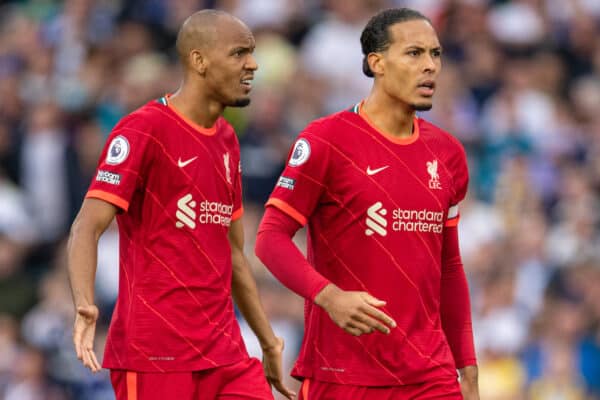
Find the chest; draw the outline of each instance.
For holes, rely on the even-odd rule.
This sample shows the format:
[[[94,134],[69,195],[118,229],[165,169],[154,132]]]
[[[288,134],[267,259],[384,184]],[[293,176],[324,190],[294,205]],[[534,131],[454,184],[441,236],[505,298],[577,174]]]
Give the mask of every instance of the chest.
[[[239,164],[239,155],[218,133],[213,136],[206,136],[188,132],[174,131],[159,138],[156,150],[156,155],[152,160],[152,173],[148,183],[163,192],[175,194],[185,192],[195,193],[201,197],[210,198],[217,198],[230,197],[236,172]]]
[[[328,182],[331,193],[345,207],[358,210],[367,209],[376,204],[381,204],[391,215],[393,210],[397,215],[406,214],[404,210],[426,213],[445,213],[450,205],[450,200],[454,192],[452,175],[444,162],[444,158],[426,145],[418,141],[409,145],[396,145],[361,137],[349,137],[341,143],[336,144],[331,154]]]

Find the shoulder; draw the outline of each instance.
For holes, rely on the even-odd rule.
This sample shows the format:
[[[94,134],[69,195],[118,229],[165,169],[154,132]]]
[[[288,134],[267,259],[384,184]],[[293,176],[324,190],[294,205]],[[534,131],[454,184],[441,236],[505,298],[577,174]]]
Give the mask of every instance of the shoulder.
[[[121,119],[114,128],[113,131],[121,130],[149,134],[153,134],[157,126],[161,125],[165,115],[159,110],[160,104],[154,104],[150,102],[135,110]]]
[[[328,139],[332,139],[338,137],[343,128],[346,123],[344,118],[345,114],[349,114],[346,110],[328,115],[313,121],[307,125],[302,134],[304,136],[313,136]]]
[[[418,117],[420,133],[425,141],[435,141],[436,147],[441,146],[445,152],[452,153],[450,154],[465,156],[465,151],[463,145],[454,135],[422,118]]]

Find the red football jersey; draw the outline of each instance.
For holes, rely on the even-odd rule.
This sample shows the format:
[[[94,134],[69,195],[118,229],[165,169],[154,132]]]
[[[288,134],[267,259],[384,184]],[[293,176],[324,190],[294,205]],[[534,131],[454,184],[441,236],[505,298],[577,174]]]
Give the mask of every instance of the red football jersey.
[[[454,226],[458,220],[458,203],[466,194],[468,175],[465,152],[460,143],[449,134],[420,118],[415,118],[412,137],[405,139],[395,139],[380,132],[361,114],[358,105],[351,110],[338,113],[311,123],[299,136],[290,154],[289,161],[266,205],[278,207],[303,225],[308,223],[308,261],[325,277],[344,290],[366,291],[388,303],[383,308],[398,324],[388,336],[378,332],[357,337],[346,333],[336,325],[322,308],[307,300],[305,310],[305,334],[299,357],[292,375],[351,385],[375,386],[412,384],[439,378],[456,377],[455,363],[440,322],[440,299],[442,235],[445,226]]]
[[[241,361],[248,357],[235,316],[231,294],[232,267],[228,231],[230,223],[242,215],[241,177],[239,144],[232,128],[222,117],[208,130],[186,119],[170,106],[166,97],[149,103],[121,120],[112,131],[101,157],[96,175],[86,197],[104,199],[121,209],[117,216],[120,238],[120,262],[119,295],[112,319],[102,365],[107,368],[150,372],[163,371],[170,372],[200,370]]]

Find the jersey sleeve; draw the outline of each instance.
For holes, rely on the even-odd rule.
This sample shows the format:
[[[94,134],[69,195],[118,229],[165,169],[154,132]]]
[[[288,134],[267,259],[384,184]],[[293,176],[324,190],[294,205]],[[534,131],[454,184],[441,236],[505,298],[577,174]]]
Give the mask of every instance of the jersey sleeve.
[[[309,217],[317,206],[326,186],[328,166],[330,154],[328,145],[316,135],[305,131],[299,135],[288,156],[288,162],[275,187],[266,205],[276,207],[294,219],[303,226],[307,223]]]
[[[453,227],[458,225],[459,217],[459,203],[465,198],[467,191],[469,180],[469,176],[465,151],[462,145],[458,145],[460,150],[452,161],[450,166],[453,174],[454,193],[451,199],[446,222],[446,227]]]
[[[117,124],[109,136],[100,157],[95,176],[92,181],[85,197],[102,199],[116,206],[124,212],[128,210],[130,202],[137,189],[142,188],[144,181],[144,172],[151,157],[152,138],[149,131],[140,117],[130,115]]]

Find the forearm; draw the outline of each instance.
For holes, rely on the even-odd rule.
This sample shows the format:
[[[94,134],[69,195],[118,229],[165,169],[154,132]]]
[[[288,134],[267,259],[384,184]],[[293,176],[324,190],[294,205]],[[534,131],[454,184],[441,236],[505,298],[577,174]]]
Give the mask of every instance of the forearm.
[[[476,365],[472,365],[459,369],[460,381],[462,395],[465,400],[480,400],[479,394],[478,381],[478,368]]]
[[[68,243],[68,270],[72,293],[74,304],[76,308],[82,306],[94,304],[94,288],[97,260],[97,245],[98,239],[92,230],[75,221],[71,231]]]
[[[475,365],[471,365],[459,369],[459,375],[461,383],[472,385],[478,385],[478,367]]]
[[[98,199],[86,199],[71,228],[67,249],[68,271],[75,308],[94,304],[94,286],[97,262],[97,247],[99,239],[102,234],[110,224],[116,214],[117,210],[113,205]]]
[[[467,366],[476,364],[476,359],[473,341],[473,337],[469,293],[467,281],[458,248],[458,240],[457,227],[446,229],[444,236],[444,250],[442,258],[442,268],[440,308],[442,326],[454,357],[457,368],[461,369]]]
[[[276,338],[265,313],[261,303],[256,283],[251,273],[246,257],[242,255],[234,262],[232,285],[232,295],[239,310],[258,339],[262,348],[266,349],[276,344]]]
[[[262,220],[256,242],[256,254],[275,277],[287,287],[304,298],[314,302],[315,297],[323,288],[327,286],[330,282],[312,267],[291,239],[300,226],[293,219],[274,207],[268,207]]]

